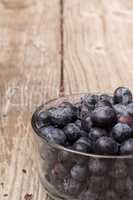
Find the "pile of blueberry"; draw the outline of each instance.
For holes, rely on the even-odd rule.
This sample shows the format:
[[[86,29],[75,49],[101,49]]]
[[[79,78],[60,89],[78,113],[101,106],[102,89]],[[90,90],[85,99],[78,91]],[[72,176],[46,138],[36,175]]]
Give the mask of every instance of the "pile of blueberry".
[[[92,95],[88,94],[81,98],[80,102],[74,103],[64,102],[53,107],[46,109],[43,106],[38,109],[33,116],[32,121],[33,128],[41,137],[45,138],[48,142],[44,142],[44,140],[39,140],[39,160],[38,164],[39,168],[39,174],[45,189],[57,199],[70,200],[133,200],[133,160],[132,156],[122,156],[125,155],[133,155],[133,101],[131,92],[128,88],[120,87],[115,90],[113,95],[102,94],[100,95]],[[67,151],[62,148],[55,148],[49,143],[55,143],[73,151]],[[89,157],[81,153],[75,153],[74,151],[91,154]],[[95,156],[97,155],[106,155],[108,156]]]
[[[41,136],[45,138],[51,142],[58,144],[70,149],[81,152],[88,153],[103,155],[126,155],[133,154],[133,104],[132,93],[128,88],[124,87],[120,87],[115,90],[113,95],[102,94],[100,95],[86,95],[83,97],[81,97],[81,101],[73,104],[69,102],[64,102],[57,106],[48,109],[44,111],[40,110],[36,113],[35,124],[38,131]]]

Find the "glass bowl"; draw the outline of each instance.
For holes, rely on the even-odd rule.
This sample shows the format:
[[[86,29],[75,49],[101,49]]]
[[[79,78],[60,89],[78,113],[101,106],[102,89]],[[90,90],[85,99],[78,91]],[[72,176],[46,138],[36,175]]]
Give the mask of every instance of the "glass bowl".
[[[50,101],[38,108],[33,115],[32,120],[32,125],[34,132],[37,164],[39,176],[42,184],[49,196],[54,199],[61,200],[133,200],[133,155],[125,156],[107,156],[90,154],[86,153],[78,152],[71,150],[59,145],[51,143],[49,141],[42,137],[35,124],[36,116],[39,111],[45,110],[51,107],[56,106],[65,101],[75,103],[80,101],[81,96],[86,94],[76,94],[69,96],[62,97]]]

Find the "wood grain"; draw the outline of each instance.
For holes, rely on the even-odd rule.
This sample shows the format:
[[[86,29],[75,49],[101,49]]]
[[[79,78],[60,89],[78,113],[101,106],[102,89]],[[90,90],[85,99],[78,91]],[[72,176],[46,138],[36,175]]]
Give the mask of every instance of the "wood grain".
[[[40,0],[28,7],[19,6],[19,1],[11,7],[11,1],[1,1],[0,8],[0,111],[1,109],[0,116],[0,200],[24,200],[26,194],[32,194],[34,200],[41,200],[45,199],[45,193],[43,190],[38,177],[34,155],[34,150],[33,137],[30,122],[31,115],[36,106],[50,98],[57,97],[59,93],[60,81],[60,15],[59,0],[42,1]]]
[[[65,93],[85,92],[90,91],[111,91],[118,86],[123,85],[128,86],[133,90],[133,61],[132,57],[133,47],[133,2],[130,0],[111,0],[113,1],[105,0],[100,1],[98,0],[83,0],[85,1],[77,0],[65,0],[64,3],[64,80]]]

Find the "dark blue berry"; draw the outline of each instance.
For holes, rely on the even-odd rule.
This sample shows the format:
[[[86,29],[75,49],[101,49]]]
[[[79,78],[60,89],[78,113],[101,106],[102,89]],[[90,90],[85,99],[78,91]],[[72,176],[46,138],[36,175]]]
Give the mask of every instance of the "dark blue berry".
[[[130,90],[128,88],[124,87],[120,87],[116,89],[114,93],[114,102],[115,104],[119,103],[126,104],[130,103],[132,100],[132,94]]]
[[[83,119],[82,119],[81,123],[82,129],[88,132],[89,132],[93,124],[90,116],[87,117]]]
[[[88,136],[89,136],[89,138],[93,141],[95,141],[99,138],[103,136],[108,136],[109,135],[107,131],[104,129],[96,127],[92,128],[91,129]]]
[[[114,140],[110,137],[109,137],[104,136],[100,138],[96,141],[94,150],[96,154],[105,155],[114,155],[118,153],[118,144],[114,141],[116,140]]]
[[[76,180],[80,182],[85,181],[87,172],[87,167],[85,165],[81,165],[77,164],[76,165],[75,164],[71,170],[71,177]]]
[[[95,109],[92,113],[92,116],[91,117],[94,124],[94,125],[102,127],[109,127],[113,126],[116,122],[117,121],[117,117],[115,111],[111,108],[107,106],[103,106],[105,107],[99,107]]]
[[[60,105],[60,106],[52,108],[48,110],[49,114],[49,116],[53,125],[57,126],[62,127],[71,122],[73,122],[76,118],[76,114],[75,114],[76,112],[73,106],[69,103],[64,103]]]
[[[77,140],[73,147],[74,149],[78,151],[88,153],[86,152],[91,152],[92,150],[92,146],[91,142],[88,138],[84,137],[82,137],[78,140]]]
[[[44,111],[37,113],[36,118],[36,127],[39,129],[45,126],[49,126],[51,122],[50,119],[49,115],[47,110],[45,111]]]
[[[79,139],[81,135],[80,132],[80,128],[73,123],[71,123],[67,124],[64,128],[65,129],[63,129],[68,141],[71,143],[72,143]]]
[[[51,142],[53,142],[57,144],[64,145],[65,145],[66,139],[67,139],[64,133],[61,129],[55,128],[51,126],[47,126],[49,127],[44,127],[40,129],[40,133],[42,137],[46,138]]]
[[[132,132],[133,132],[131,127],[129,125],[122,123],[117,123],[112,129],[112,136],[116,141],[120,143],[124,141],[132,136]]]
[[[133,139],[131,138],[127,140],[121,144],[120,149],[120,153],[123,155],[128,155],[133,154]]]

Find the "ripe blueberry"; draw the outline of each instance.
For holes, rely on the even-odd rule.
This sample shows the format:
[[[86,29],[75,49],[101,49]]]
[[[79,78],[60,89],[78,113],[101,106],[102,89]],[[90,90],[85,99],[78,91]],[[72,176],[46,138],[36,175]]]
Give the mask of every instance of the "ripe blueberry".
[[[94,153],[105,155],[114,155],[118,153],[118,146],[116,142],[110,137],[102,136],[104,137],[101,137],[96,141],[94,151],[96,152]]]
[[[112,129],[112,136],[116,141],[120,143],[124,141],[132,136],[132,132],[133,132],[131,127],[126,124],[122,123],[117,123]]]
[[[114,93],[114,102],[115,104],[119,103],[126,104],[130,103],[132,100],[132,94],[130,90],[128,88],[124,87],[120,87],[116,89]]]
[[[94,124],[94,125],[102,127],[110,127],[116,123],[117,119],[117,117],[115,111],[111,108],[107,106],[103,106],[105,107],[99,107],[94,110],[91,117]]]
[[[72,143],[79,139],[81,135],[80,132],[80,128],[73,123],[71,123],[67,124],[64,128],[65,129],[63,129],[68,141],[71,143]]]

